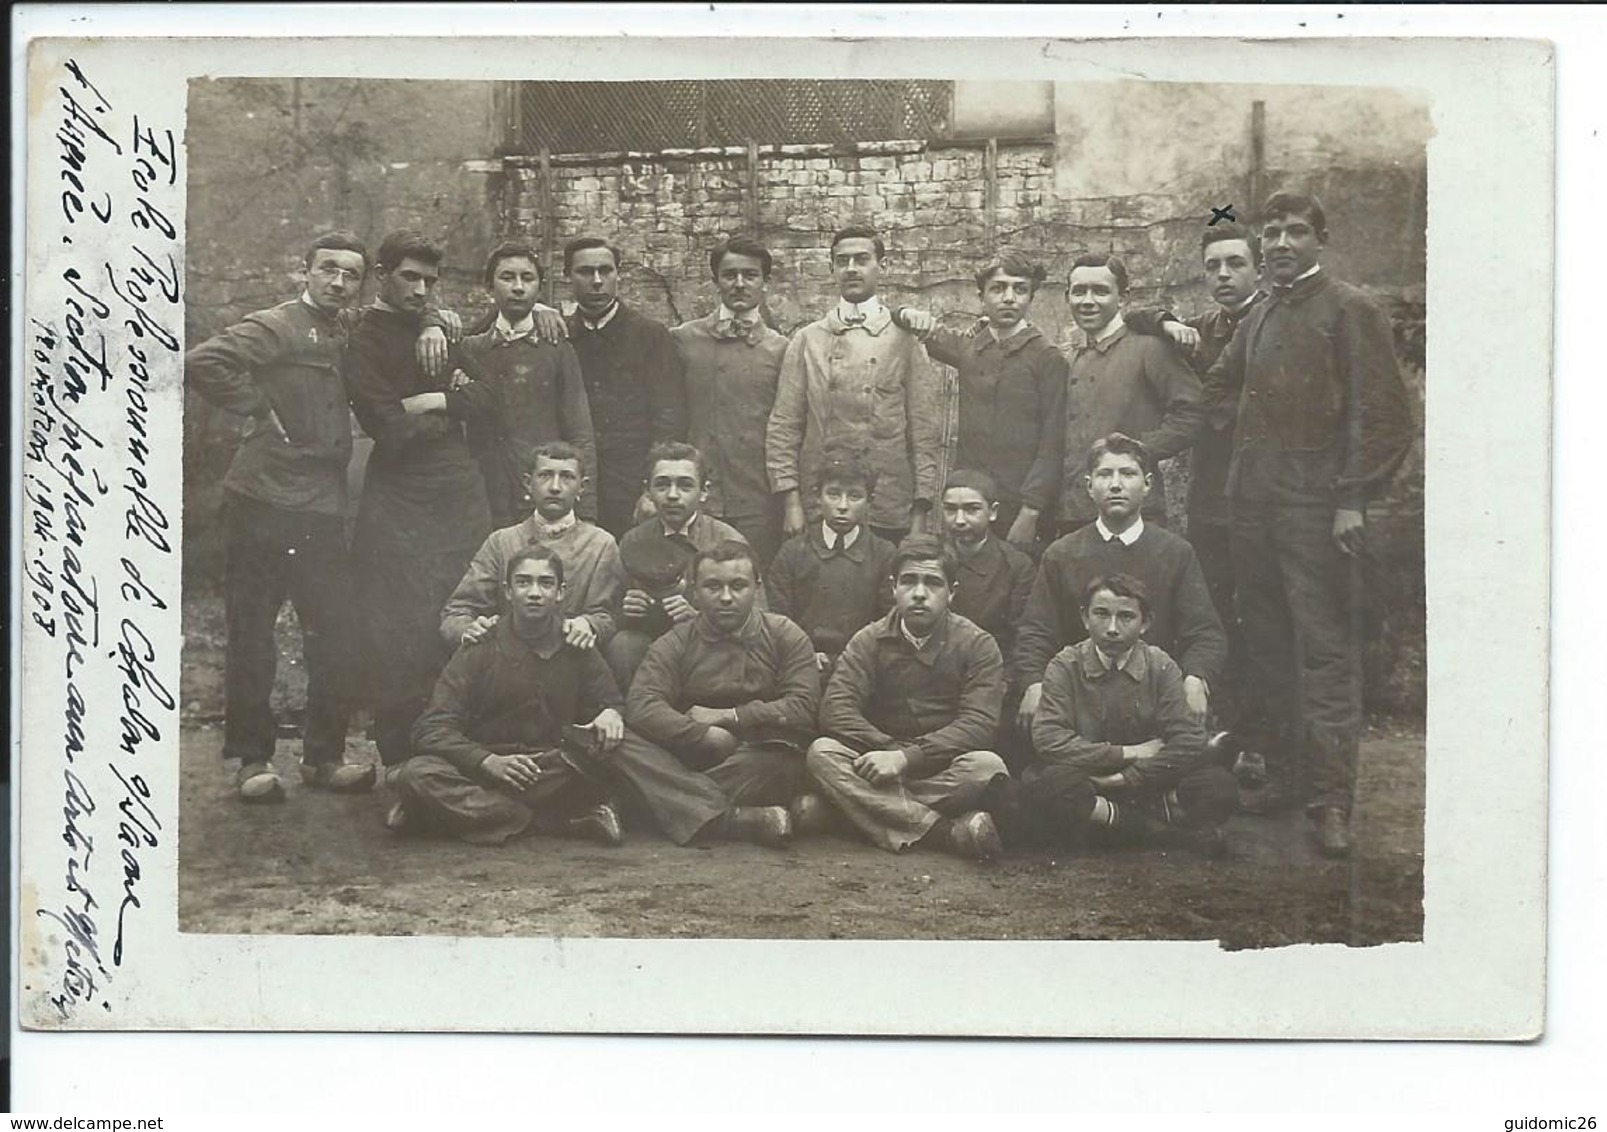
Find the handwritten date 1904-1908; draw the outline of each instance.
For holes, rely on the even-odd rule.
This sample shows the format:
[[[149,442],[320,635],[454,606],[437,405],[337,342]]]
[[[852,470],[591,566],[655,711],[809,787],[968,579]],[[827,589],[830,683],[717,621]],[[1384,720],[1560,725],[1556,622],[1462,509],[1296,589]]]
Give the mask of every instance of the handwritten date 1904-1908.
[[[153,421],[176,417],[180,368],[178,228],[170,217],[179,192],[175,135],[139,112],[119,107],[75,60],[68,60],[58,89],[60,116],[55,136],[61,185],[61,243],[49,256],[56,310],[41,302],[30,308],[31,354],[24,446],[24,571],[29,635],[59,681],[38,670],[30,687],[60,696],[58,741],[47,745],[25,730],[25,760],[41,762],[60,751],[62,864],[59,897],[41,895],[34,914],[58,928],[48,1000],[64,1022],[88,1004],[110,1012],[113,972],[127,963],[151,852],[163,843],[165,798],[152,788],[151,761],[178,703],[166,676],[177,664],[172,645],[175,533],[169,518],[177,469],[153,464]],[[118,889],[109,953],[103,953],[103,895]],[[101,684],[119,688],[115,699],[91,694]],[[116,842],[116,857],[95,851]]]

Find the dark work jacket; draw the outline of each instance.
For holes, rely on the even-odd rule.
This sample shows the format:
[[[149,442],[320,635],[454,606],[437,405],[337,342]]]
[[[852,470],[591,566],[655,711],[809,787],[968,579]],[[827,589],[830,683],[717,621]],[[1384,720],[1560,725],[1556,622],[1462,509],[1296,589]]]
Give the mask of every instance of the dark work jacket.
[[[565,440],[579,451],[589,483],[577,502],[576,511],[584,517],[595,518],[593,491],[597,473],[592,420],[577,358],[569,343],[542,343],[533,333],[511,341],[502,340],[494,328],[464,340],[460,348],[464,369],[473,380],[459,390],[447,393],[447,413],[466,420],[469,443],[481,465],[494,526],[500,529],[528,518],[534,505],[526,490],[536,447],[546,441]]]
[[[952,467],[985,471],[994,479],[1003,502],[1022,503],[1042,512],[1056,500],[1060,486],[1068,369],[1067,358],[1032,325],[999,342],[982,324],[971,333],[964,335],[940,329],[923,339],[930,357],[956,368],[959,394],[957,447]]]
[[[686,396],[679,360],[668,330],[622,303],[613,318],[601,330],[588,330],[579,312],[569,317],[569,339],[579,361],[594,430],[598,462],[597,483],[600,522],[621,527],[611,532],[621,536],[628,525],[632,506],[642,490],[648,450],[656,440],[686,440],[688,426]]]
[[[1181,670],[1163,650],[1139,641],[1120,669],[1107,669],[1091,640],[1085,640],[1060,651],[1050,662],[1043,683],[1043,695],[1032,729],[1033,746],[1040,761],[1072,768],[1090,776],[1120,773],[1131,788],[1169,785],[1202,763],[1205,734],[1188,709]],[[1161,753],[1150,759],[1128,764],[1121,748],[1159,738],[1164,743]]]
[[[972,556],[965,558],[956,555],[959,564],[958,583],[951,601],[951,610],[970,620],[994,637],[1005,657],[1012,656],[1017,624],[1023,612],[1034,582],[1036,567],[1030,556],[991,534]]]
[[[444,556],[439,571],[445,580],[444,599],[491,528],[481,470],[468,446],[461,423],[442,413],[407,415],[401,399],[422,392],[444,392],[453,365],[449,364],[439,379],[429,379],[415,363],[415,343],[421,321],[410,314],[371,307],[363,309],[348,339],[343,368],[348,394],[360,424],[376,444],[368,460],[353,545],[360,557],[389,553],[421,561]],[[430,618],[439,616],[439,600]]]
[[[1098,513],[1087,489],[1085,478],[1087,452],[1094,441],[1117,430],[1143,441],[1155,460],[1169,458],[1190,447],[1202,426],[1205,412],[1200,381],[1169,343],[1124,327],[1096,344],[1079,328],[1065,348],[1070,359],[1063,480],[1060,517],[1067,522],[1091,522]],[[1164,491],[1152,491],[1145,504],[1145,511],[1164,522]]]
[[[902,635],[896,610],[856,633],[839,658],[823,697],[820,722],[823,732],[856,750],[900,749],[908,756],[910,777],[926,777],[948,766],[956,756],[971,751],[991,749],[996,740],[1005,689],[1002,657],[992,637],[965,618],[949,611],[919,651]]]
[[[693,706],[735,709],[737,720],[726,727],[744,742],[780,742],[800,752],[816,737],[819,680],[813,650],[805,633],[789,619],[754,608],[744,628],[729,636],[718,633],[703,616],[677,625],[654,642],[632,680],[627,703],[627,721],[634,732],[676,754],[688,751],[705,737],[710,725],[693,721],[686,713]]]
[[[811,523],[804,532],[790,539],[779,549],[764,582],[771,609],[792,619],[810,635],[816,651],[835,657],[859,629],[886,613],[891,606],[891,561],[896,548],[863,525],[852,547],[827,550],[820,523]]]
[[[1190,525],[1225,525],[1230,521],[1225,489],[1233,446],[1233,412],[1222,412],[1209,416],[1190,453],[1187,513]],[[1187,360],[1202,380],[1226,349],[1238,325],[1253,308],[1269,296],[1258,290],[1238,313],[1217,306],[1184,322],[1200,333],[1200,344]],[[1162,334],[1160,326],[1165,311],[1131,311],[1126,316],[1129,327],[1144,333]]]
[[[1252,308],[1206,379],[1211,414],[1235,413],[1235,446],[1226,488],[1232,501],[1355,509],[1384,491],[1409,450],[1413,431],[1412,413],[1396,359],[1390,322],[1381,308],[1361,290],[1320,271]]]
[[[190,350],[184,358],[185,380],[211,403],[248,418],[243,438],[223,482],[226,489],[283,509],[342,515],[347,505],[347,468],[352,452],[350,413],[339,367],[346,338],[345,320],[325,314],[299,298],[253,314]],[[282,438],[269,422],[270,411],[277,415],[289,440]]]
[[[512,616],[504,616],[485,641],[460,647],[439,676],[428,707],[415,723],[412,736],[415,754],[443,757],[468,774],[476,771],[487,755],[542,751],[557,747],[565,725],[588,721],[604,708],[622,708],[622,699],[607,664],[596,649],[581,650],[563,644],[551,658],[541,658],[514,632]]]

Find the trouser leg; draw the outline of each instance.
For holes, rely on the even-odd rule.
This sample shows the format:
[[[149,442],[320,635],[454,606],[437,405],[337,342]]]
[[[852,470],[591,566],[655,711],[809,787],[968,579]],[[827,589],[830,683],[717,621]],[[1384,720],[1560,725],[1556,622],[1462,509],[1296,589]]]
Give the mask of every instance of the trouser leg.
[[[1002,759],[990,751],[967,752],[956,757],[949,766],[931,776],[875,786],[861,778],[852,768],[858,753],[833,739],[823,738],[812,744],[805,759],[809,775],[821,793],[878,847],[896,852],[924,837],[941,818],[960,814],[977,807],[995,776],[1008,774]]]
[[[1300,683],[1300,713],[1309,745],[1312,807],[1334,807],[1348,813],[1351,807],[1356,759],[1362,717],[1359,640],[1355,640],[1350,615],[1355,572],[1360,567],[1337,548],[1332,539],[1332,514],[1323,508],[1283,508],[1278,511],[1277,539],[1285,589],[1298,643]]]
[[[1174,790],[1182,813],[1181,824],[1189,828],[1211,828],[1222,825],[1237,811],[1239,803],[1238,784],[1228,769],[1218,765],[1206,764],[1190,770],[1181,776]]]
[[[719,784],[708,774],[690,769],[671,753],[627,730],[623,740],[603,765],[609,774],[629,788],[644,804],[661,830],[677,844],[686,844],[705,826],[723,815],[733,804]],[[734,782],[742,777],[732,772]]]
[[[645,657],[655,638],[651,635],[636,629],[620,629],[602,647],[602,653],[622,694],[628,692],[635,673]]]
[[[225,734],[223,758],[238,758],[248,763],[270,761],[274,752],[277,727],[270,704],[278,657],[274,633],[278,612],[286,597],[289,549],[285,528],[295,516],[249,498],[226,491],[224,504],[225,556],[224,600],[227,634],[225,672]]]
[[[704,772],[721,791],[731,806],[786,806],[796,794],[803,775],[803,757],[799,752],[778,746],[742,745],[728,758]]]
[[[342,762],[353,700],[352,609],[343,519],[339,516],[309,516],[299,534],[289,574],[289,592],[301,626],[303,654],[307,673],[306,719],[302,760],[308,763]]]
[[[1031,844],[1064,848],[1080,849],[1086,842],[1097,793],[1086,774],[1068,767],[1051,764],[1033,768],[1023,777],[1018,793],[1020,817],[1019,838]]]
[[[1234,607],[1234,576],[1229,525],[1222,523],[1197,522],[1191,519],[1189,527],[1188,540],[1194,550],[1214,606],[1223,625],[1231,637],[1236,618]]]
[[[484,784],[468,775],[446,759],[422,754],[402,763],[395,781],[396,789],[429,830],[477,844],[500,844],[520,834],[550,829],[602,799],[602,791],[590,781],[560,763],[546,768],[534,787],[521,791]]]
[[[439,634],[439,614],[451,589],[445,586],[444,575],[458,569],[457,554],[418,550],[370,554],[363,569],[367,647],[364,651],[373,707],[373,736],[385,766],[401,762],[411,755],[411,728],[427,702],[449,653]]]
[[[1295,679],[1294,632],[1274,533],[1275,518],[1269,507],[1236,503],[1231,536],[1231,546],[1244,678],[1239,689],[1236,726],[1250,747],[1265,754],[1270,778],[1298,790],[1300,728]]]

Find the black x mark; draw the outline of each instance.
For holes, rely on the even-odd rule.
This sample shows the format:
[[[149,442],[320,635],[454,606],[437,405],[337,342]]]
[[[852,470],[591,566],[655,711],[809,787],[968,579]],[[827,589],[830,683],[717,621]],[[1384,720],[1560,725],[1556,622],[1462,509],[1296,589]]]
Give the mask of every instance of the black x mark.
[[[1213,215],[1207,226],[1213,226],[1219,221],[1225,220],[1231,222],[1237,220],[1232,210],[1234,206],[1231,204],[1219,209],[1212,206]]]

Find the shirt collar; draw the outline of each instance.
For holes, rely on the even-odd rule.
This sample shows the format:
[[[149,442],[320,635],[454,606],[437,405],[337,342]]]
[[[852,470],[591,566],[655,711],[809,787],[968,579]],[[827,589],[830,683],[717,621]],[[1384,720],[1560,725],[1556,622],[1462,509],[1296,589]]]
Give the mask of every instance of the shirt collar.
[[[759,321],[759,311],[757,307],[752,308],[745,312],[739,313],[733,311],[722,302],[718,306],[715,317],[717,323],[733,322],[741,326],[750,327]]]
[[[535,533],[542,538],[550,539],[557,538],[571,529],[577,524],[578,518],[575,512],[572,510],[562,518],[552,523],[548,523],[536,512],[532,514],[532,522]]]
[[[1091,344],[1100,344],[1111,338],[1126,327],[1123,314],[1118,310],[1114,318],[1089,339]]]
[[[874,623],[874,635],[879,639],[893,640],[902,638],[912,645],[916,659],[929,667],[935,663],[947,639],[948,630],[953,622],[953,612],[946,612],[927,638],[924,646],[917,644],[917,639],[907,634],[895,608]]]
[[[886,310],[879,296],[874,295],[857,304],[840,298],[835,309],[839,320],[848,325],[867,324],[876,319]]]
[[[700,510],[693,513],[679,529],[670,528],[669,524],[660,519],[660,526],[665,538],[680,536],[688,539],[692,538],[693,528],[701,514]]]
[[[1086,638],[1074,647],[1080,655],[1085,676],[1096,681],[1111,673],[1123,672],[1133,679],[1141,681],[1147,676],[1148,654],[1141,639],[1122,657],[1114,661],[1107,657],[1091,638]]]
[[[1321,269],[1320,263],[1317,263],[1295,278],[1292,282],[1297,283],[1301,281],[1317,274]]]
[[[577,313],[581,323],[587,330],[594,331],[602,330],[614,319],[621,309],[622,305],[616,298],[601,315],[594,318],[589,316],[582,310],[577,308]]]
[[[931,640],[933,634],[929,634],[925,637],[916,637],[900,619],[899,624],[899,630],[904,639],[912,645],[918,652],[926,647]]]
[[[504,315],[499,312],[494,323],[494,331],[499,341],[506,342],[511,342],[533,335],[535,331],[535,321],[533,312],[527,315],[516,324],[510,324]]]
[[[1132,525],[1118,535],[1112,532],[1104,523],[1102,518],[1096,518],[1095,527],[1102,541],[1107,542],[1114,538],[1119,540],[1126,546],[1132,546],[1142,536],[1144,528],[1143,518],[1141,514],[1135,520]]]
[[[1027,331],[1033,328],[1031,322],[1024,318],[1017,322],[1013,328],[1007,333],[1002,333],[990,322],[985,321],[985,325],[989,335],[995,342],[1002,343],[1012,341]]]
[[[1232,309],[1222,308],[1232,320],[1236,321],[1240,319],[1250,311],[1256,303],[1266,297],[1266,293],[1258,289],[1254,292],[1240,305]]]
[[[858,542],[861,535],[862,525],[855,527],[846,534],[840,536],[823,520],[820,525],[822,543],[826,549],[840,549],[845,550],[852,547]]]
[[[317,305],[311,298],[308,292],[304,289],[300,296],[301,302],[316,315],[325,320],[329,320],[334,317],[329,314]]]

